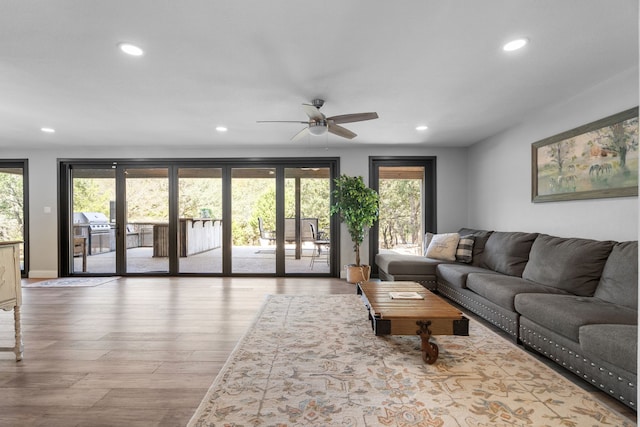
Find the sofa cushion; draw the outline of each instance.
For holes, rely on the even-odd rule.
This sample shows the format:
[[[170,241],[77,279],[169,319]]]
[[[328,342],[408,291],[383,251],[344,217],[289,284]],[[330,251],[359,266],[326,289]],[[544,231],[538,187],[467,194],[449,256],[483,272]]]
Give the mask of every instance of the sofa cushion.
[[[466,288],[466,283],[468,274],[473,273],[479,273],[500,274],[490,270],[466,264],[441,264],[437,266],[436,271],[439,281],[442,280],[454,287],[461,288]]]
[[[616,243],[613,248],[606,262],[598,285],[595,292],[594,296],[603,300],[638,310],[638,241]]]
[[[487,240],[493,232],[486,230],[481,230],[466,228],[462,228],[457,232],[462,236],[474,236],[474,242],[472,260],[472,265],[477,266],[481,266],[482,262],[483,254]]]
[[[637,325],[597,324],[586,325],[579,328],[579,339],[580,345],[587,357],[593,355],[615,366],[619,366],[628,371],[637,374],[637,342],[638,332]]]
[[[563,291],[542,285],[517,277],[499,274],[483,273],[469,273],[466,282],[466,287],[477,294],[502,307],[515,312],[514,301],[515,296],[521,293],[552,293],[554,294],[563,293]]]
[[[379,269],[391,275],[428,275],[435,276],[436,269],[437,265],[445,261],[431,259],[420,256],[414,255],[391,253],[378,253],[375,258],[375,262]]]
[[[461,236],[458,245],[455,256],[457,262],[467,263],[471,263],[473,258],[473,248],[475,240],[474,236],[468,235],[470,236]]]
[[[437,234],[432,237],[428,247],[427,248],[426,257],[436,259],[448,261],[456,261],[455,257],[460,237],[459,233],[447,233],[443,234]]]
[[[607,241],[598,241],[587,239],[554,237],[547,235],[539,235],[533,244],[527,265],[521,277],[535,282],[565,290],[576,295],[587,296],[592,296],[597,286],[605,264],[615,242]]]
[[[517,312],[534,322],[570,339],[579,342],[579,328],[584,325],[595,324],[626,324],[630,325],[637,324],[638,312],[634,310],[606,302],[594,297],[587,297],[571,295],[541,294],[524,293],[516,295],[514,305]]]
[[[505,274],[513,276],[521,276],[529,258],[529,254],[532,245],[538,234],[536,233],[512,232],[493,232],[487,240],[484,250],[482,267],[487,268]]]

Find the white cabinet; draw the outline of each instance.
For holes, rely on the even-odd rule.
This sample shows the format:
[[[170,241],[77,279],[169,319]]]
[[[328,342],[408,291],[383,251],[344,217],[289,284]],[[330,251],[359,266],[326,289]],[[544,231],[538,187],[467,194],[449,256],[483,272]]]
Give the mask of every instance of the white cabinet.
[[[15,347],[0,347],[0,351],[14,351],[17,361],[22,360],[23,346],[22,342],[20,318],[20,309],[22,297],[21,290],[21,280],[19,260],[20,256],[20,242],[0,242],[0,309],[7,311],[14,310],[15,342]]]

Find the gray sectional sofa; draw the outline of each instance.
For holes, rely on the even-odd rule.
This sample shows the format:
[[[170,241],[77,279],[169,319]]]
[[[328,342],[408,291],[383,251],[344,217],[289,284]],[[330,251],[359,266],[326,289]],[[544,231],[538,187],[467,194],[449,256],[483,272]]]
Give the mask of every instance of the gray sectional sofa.
[[[448,298],[500,328],[526,347],[544,355],[632,408],[636,410],[638,290],[638,241],[619,242],[557,237],[544,234],[461,229],[458,234],[474,238],[471,262],[432,259],[420,256],[385,253],[378,254],[375,259],[381,280],[412,280]]]

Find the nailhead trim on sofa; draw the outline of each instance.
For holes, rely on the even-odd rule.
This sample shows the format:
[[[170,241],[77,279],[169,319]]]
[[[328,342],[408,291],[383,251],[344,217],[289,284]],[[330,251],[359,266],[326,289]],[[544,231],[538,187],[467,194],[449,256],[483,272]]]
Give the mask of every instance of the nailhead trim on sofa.
[[[438,282],[438,292],[443,294],[452,300],[464,307],[477,314],[494,325],[505,331],[516,340],[517,340],[518,323],[499,312],[488,306],[457,292],[453,289],[442,282]]]
[[[553,361],[577,375],[634,409],[636,409],[636,384],[628,379],[623,378],[607,369],[582,356],[578,353],[563,346],[525,326],[519,325],[520,337],[524,345],[528,346],[541,353]],[[605,375],[611,377],[617,377],[618,387],[616,390],[606,387],[598,377],[600,375]]]

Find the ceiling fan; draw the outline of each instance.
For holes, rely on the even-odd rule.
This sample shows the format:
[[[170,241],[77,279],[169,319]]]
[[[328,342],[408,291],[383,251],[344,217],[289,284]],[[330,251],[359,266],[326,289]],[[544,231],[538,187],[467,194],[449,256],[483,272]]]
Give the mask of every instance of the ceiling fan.
[[[377,119],[379,115],[375,112],[347,114],[327,117],[318,110],[324,105],[324,100],[320,99],[314,99],[311,104],[302,104],[303,108],[309,119],[308,121],[258,121],[258,123],[302,123],[308,125],[290,139],[293,141],[297,140],[309,134],[318,136],[329,132],[338,136],[350,139],[352,139],[358,135],[338,124]]]

